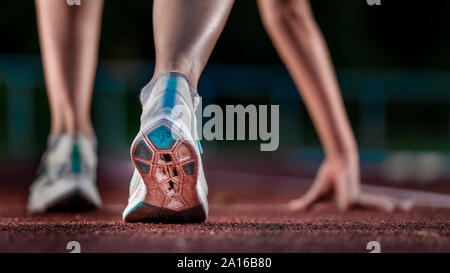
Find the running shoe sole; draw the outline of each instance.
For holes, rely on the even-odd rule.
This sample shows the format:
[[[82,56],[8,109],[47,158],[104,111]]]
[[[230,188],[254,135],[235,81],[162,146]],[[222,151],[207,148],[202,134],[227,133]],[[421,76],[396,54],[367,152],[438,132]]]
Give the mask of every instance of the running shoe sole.
[[[149,222],[173,222],[188,223],[203,222],[206,218],[206,214],[197,194],[197,183],[199,159],[195,149],[182,132],[173,123],[163,118],[147,129],[142,130],[132,145],[131,156],[134,165],[141,176],[145,185],[146,191],[145,198],[132,208],[125,217],[125,221],[134,222],[138,221]]]

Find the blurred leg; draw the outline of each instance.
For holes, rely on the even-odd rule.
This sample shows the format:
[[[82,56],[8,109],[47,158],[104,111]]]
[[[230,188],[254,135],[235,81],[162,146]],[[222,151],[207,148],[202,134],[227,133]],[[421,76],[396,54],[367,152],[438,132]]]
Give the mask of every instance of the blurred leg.
[[[349,123],[334,70],[325,41],[313,17],[308,0],[258,0],[259,5],[264,24],[278,52],[286,66],[302,96],[315,125],[325,151],[326,157],[318,172],[316,179],[307,193],[303,196],[291,202],[290,207],[294,209],[304,209],[317,201],[326,192],[333,190],[336,203],[340,209],[347,209],[352,205],[358,204],[387,210],[391,210],[395,208],[408,209],[404,201],[394,199],[383,196],[377,196],[360,193],[359,160],[356,141]]]
[[[216,42],[220,34],[223,29],[233,4],[234,0],[154,0],[153,15],[154,30],[156,54],[156,63],[153,79],[163,73],[170,71],[177,71],[184,74],[193,88],[197,90],[197,83],[201,73],[204,68]]]
[[[356,144],[348,121],[335,74],[325,41],[313,17],[308,0],[259,0],[259,5],[264,24],[280,56],[287,67],[306,104],[317,129],[326,153],[330,156],[341,154],[347,150],[355,149]]]
[[[51,112],[51,136],[57,136],[66,133],[71,133],[75,131],[74,114],[69,94],[70,84],[69,85],[70,57],[71,48],[70,37],[71,33],[70,10],[71,7],[67,5],[66,1],[56,0],[35,0],[37,15],[38,27],[44,70],[46,86]]]
[[[57,205],[72,209],[81,209],[85,206],[91,208],[98,207],[102,204],[96,185],[96,171],[97,161],[95,140],[91,137],[94,135],[89,115],[93,81],[97,59],[98,38],[99,34],[102,0],[94,0],[84,1],[81,6],[71,6],[62,0],[35,0],[36,5],[40,42],[45,75],[45,79],[52,117],[50,137],[46,151],[42,157],[39,174],[31,187],[27,207],[30,212],[45,212],[51,207]],[[84,199],[83,205],[67,202],[73,197]]]
[[[314,183],[306,195],[295,202],[294,207],[303,208],[314,202],[327,191],[334,189],[339,208],[345,209],[358,200],[360,188],[359,161],[356,142],[347,117],[336,77],[325,41],[313,17],[308,0],[258,0],[259,5],[264,24],[280,56],[287,68],[301,94],[320,137],[326,156],[325,160],[321,167]]]
[[[72,16],[72,28],[71,32],[72,36],[71,64],[70,85],[71,100],[74,108],[75,120],[75,130],[87,136],[94,136],[94,132],[91,120],[91,102],[96,69],[97,67],[99,41],[101,28],[101,21],[103,5],[103,0],[90,0],[82,2],[82,5],[71,8]]]

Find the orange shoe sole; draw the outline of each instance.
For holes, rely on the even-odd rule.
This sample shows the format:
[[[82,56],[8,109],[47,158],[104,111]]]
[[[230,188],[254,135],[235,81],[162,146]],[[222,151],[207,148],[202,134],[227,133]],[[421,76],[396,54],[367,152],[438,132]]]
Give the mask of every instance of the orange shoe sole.
[[[185,138],[183,133],[179,130],[167,120],[161,120],[155,125],[141,132],[132,145],[131,156],[134,165],[141,176],[146,188],[146,194],[144,200],[134,207],[128,214],[125,220],[132,222],[138,221],[155,222],[203,222],[206,218],[206,214],[197,194],[197,180],[199,163],[198,156],[194,148]]]

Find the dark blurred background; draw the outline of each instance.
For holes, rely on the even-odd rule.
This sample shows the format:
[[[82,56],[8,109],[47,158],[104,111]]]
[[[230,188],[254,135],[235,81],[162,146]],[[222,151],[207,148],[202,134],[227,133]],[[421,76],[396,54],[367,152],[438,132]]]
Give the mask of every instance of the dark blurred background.
[[[365,0],[311,0],[314,13],[328,43],[337,72],[348,112],[360,146],[364,179],[389,183],[427,185],[450,181],[450,122],[450,24],[450,2],[445,0],[423,1],[381,0],[381,6],[369,6]],[[203,142],[209,167],[248,171],[263,171],[312,177],[323,155],[312,124],[298,94],[262,26],[255,0],[236,0],[230,19],[214,51],[199,85],[199,92],[204,98],[204,104],[280,104],[280,146],[277,152],[259,152],[259,142]],[[129,146],[139,128],[140,105],[137,98],[140,88],[150,79],[153,69],[154,52],[152,28],[152,1],[133,0],[129,1],[106,1],[104,9],[99,66],[95,87],[92,114],[98,137],[101,160],[126,160]],[[3,0],[0,11],[0,158],[5,169],[15,162],[38,162],[40,154],[44,149],[49,128],[49,110],[44,86],[33,1]],[[250,165],[248,158],[252,158],[255,166]]]

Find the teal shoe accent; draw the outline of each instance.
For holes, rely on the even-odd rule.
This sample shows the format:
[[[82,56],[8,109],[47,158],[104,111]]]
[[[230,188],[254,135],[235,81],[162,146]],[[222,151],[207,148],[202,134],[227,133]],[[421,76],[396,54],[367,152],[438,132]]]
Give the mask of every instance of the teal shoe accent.
[[[162,108],[168,108],[173,109],[175,102],[175,96],[177,89],[176,91],[178,84],[178,80],[175,78],[170,78],[167,80],[166,87],[163,99],[163,104]]]
[[[182,166],[182,167],[184,171],[187,175],[191,175],[194,174],[195,168],[195,163],[193,162],[189,162],[191,163],[188,163]]]
[[[200,153],[203,154],[203,150],[200,140],[197,140],[197,142],[199,150]]]
[[[170,129],[165,126],[161,125],[147,135],[153,144],[157,149],[162,149],[166,150],[171,148],[175,142],[175,139],[173,138],[174,134],[176,136]]]
[[[136,164],[142,174],[148,174],[150,171],[150,165],[144,162],[138,161],[136,161]]]
[[[133,208],[132,207],[126,215],[127,216],[132,212],[134,211],[142,205],[145,203],[142,201],[140,201],[140,202],[136,204]]]
[[[76,144],[73,145],[71,160],[71,168],[72,172],[76,173],[80,173],[81,171],[81,158],[78,145]]]
[[[147,146],[143,140],[142,139],[136,147],[134,154],[138,157],[144,159],[148,161],[151,161],[152,157],[152,151]]]

